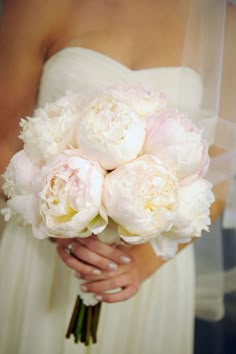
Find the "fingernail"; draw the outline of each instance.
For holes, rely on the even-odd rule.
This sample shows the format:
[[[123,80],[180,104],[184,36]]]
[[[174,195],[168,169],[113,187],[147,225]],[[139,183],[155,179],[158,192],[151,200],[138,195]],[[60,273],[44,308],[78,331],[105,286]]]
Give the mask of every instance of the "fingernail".
[[[118,267],[118,265],[114,263],[109,263],[108,266],[109,269],[112,270],[116,270]]]
[[[100,275],[101,274],[101,270],[97,269],[95,269],[91,272],[96,275]]]
[[[98,301],[102,301],[102,296],[98,295],[97,294],[96,298]]]
[[[120,258],[121,261],[126,264],[130,263],[132,261],[130,257],[124,256],[122,255]]]
[[[81,285],[80,289],[84,292],[88,291],[87,290],[87,286],[83,285]]]

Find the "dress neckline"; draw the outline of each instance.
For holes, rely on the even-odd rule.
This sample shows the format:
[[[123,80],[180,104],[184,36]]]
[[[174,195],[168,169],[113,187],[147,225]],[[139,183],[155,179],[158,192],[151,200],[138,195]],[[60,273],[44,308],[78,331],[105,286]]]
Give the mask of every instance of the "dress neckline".
[[[69,46],[63,48],[59,50],[51,56],[45,61],[45,65],[50,63],[51,62],[56,58],[68,51],[77,51],[84,55],[93,56],[97,58],[98,59],[102,59],[102,60],[114,65],[115,66],[127,71],[127,72],[136,74],[137,73],[149,72],[161,70],[181,70],[183,69],[187,71],[192,72],[195,76],[199,77],[199,75],[195,70],[188,66],[168,66],[152,67],[136,69],[133,69],[129,67],[115,59],[103,53],[93,49],[77,46]]]

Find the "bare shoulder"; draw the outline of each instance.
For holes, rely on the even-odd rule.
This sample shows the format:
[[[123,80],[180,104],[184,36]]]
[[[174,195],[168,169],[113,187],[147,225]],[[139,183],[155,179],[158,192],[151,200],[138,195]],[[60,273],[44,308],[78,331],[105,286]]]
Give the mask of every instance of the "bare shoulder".
[[[61,1],[51,0],[44,1],[36,0],[6,0],[4,4],[0,36],[2,34],[5,42],[9,36],[12,41],[19,44],[25,43],[32,43],[35,48],[37,45],[39,50],[45,50],[48,45],[50,46],[50,41],[52,41],[58,36],[58,32],[63,27],[63,23],[66,22],[71,11],[74,1],[70,0],[59,0]]]
[[[236,2],[235,4],[228,2],[226,12],[226,33],[228,29],[236,31],[235,30],[236,28]],[[234,33],[235,35],[235,32]]]
[[[47,52],[52,42],[60,35],[59,31],[63,28],[63,23],[67,20],[73,4],[74,0],[60,0],[59,2],[55,0],[39,1],[41,0],[5,0],[0,23],[0,74],[1,82],[8,86],[14,81],[14,86],[21,85],[22,75],[24,78],[27,73],[30,78],[35,78],[35,84],[39,78],[43,64],[47,55]]]
[[[37,99],[41,76],[48,49],[53,41],[61,34],[65,21],[67,21],[71,12],[72,0],[5,0],[1,15],[0,24],[0,124],[1,128],[0,133],[0,139],[1,151],[5,151],[5,160],[7,161],[15,149],[19,118],[31,114]]]

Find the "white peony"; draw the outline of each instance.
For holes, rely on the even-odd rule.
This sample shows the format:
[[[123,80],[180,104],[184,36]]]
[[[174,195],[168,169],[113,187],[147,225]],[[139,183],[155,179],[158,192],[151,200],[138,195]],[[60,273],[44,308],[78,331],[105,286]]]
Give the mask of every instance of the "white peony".
[[[4,183],[2,187],[4,192],[8,197],[8,198],[12,198],[19,195],[27,194],[31,189],[31,185],[35,178],[39,172],[39,168],[37,165],[33,164],[24,150],[21,150],[14,155],[11,160],[3,176],[4,180]]]
[[[6,195],[10,198],[7,202],[7,207],[2,209],[1,213],[6,221],[10,220],[11,217],[16,217],[20,223],[27,224],[31,224],[36,223],[40,215],[37,206],[37,197],[33,190],[33,183],[38,174],[40,170],[38,166],[33,164],[23,149],[14,155],[11,160],[3,176],[5,180],[5,182],[2,187]]]
[[[134,86],[123,85],[114,87],[108,89],[108,93],[109,93],[114,97],[122,102],[123,102],[130,106],[134,111],[140,115],[147,117],[151,115],[158,114],[166,108],[167,102],[166,98],[164,94],[144,87],[140,85]]]
[[[92,101],[80,123],[77,134],[77,143],[83,155],[90,160],[98,161],[105,169],[110,170],[114,169],[123,164],[136,158],[142,148],[145,138],[146,121],[142,118],[127,105],[114,98],[111,94],[107,93],[97,97]]]
[[[36,110],[34,116],[21,120],[20,125],[22,129],[21,132],[20,137],[24,142],[24,148],[31,159],[37,162],[43,162],[47,160],[51,157],[63,151],[67,148],[71,146],[77,147],[74,134],[75,130],[75,125],[78,124],[80,117],[81,117],[85,99],[81,96],[77,95],[69,95],[63,97],[52,103],[46,105],[44,109],[40,108]]]
[[[39,214],[39,209],[38,198],[36,194],[32,192],[22,195],[17,195],[7,201],[7,208],[3,209],[2,213],[4,216],[6,221],[7,221],[12,217],[17,217],[19,223],[26,225],[31,225],[31,226],[39,223],[41,219],[40,212]]]
[[[191,237],[195,236],[200,237],[203,231],[208,231],[211,223],[210,216],[210,205],[215,201],[214,195],[212,191],[212,184],[204,179],[200,178],[189,184],[180,186],[179,193],[179,203],[174,224],[172,228],[166,236],[172,239],[180,240],[178,242],[188,242]]]
[[[104,172],[98,164],[90,162],[82,158],[78,150],[69,150],[51,159],[42,170],[37,183],[37,187],[42,191],[39,194],[39,208],[42,219],[41,225],[33,225],[33,232],[36,237],[43,238],[48,236],[57,237],[86,237],[92,234],[101,232],[107,226],[107,216],[101,204],[102,195],[104,180]]]
[[[166,238],[163,234],[159,236],[152,240],[151,239],[151,244],[153,249],[158,257],[160,257],[164,260],[168,260],[174,257],[176,254],[178,250],[178,243],[180,243],[176,240],[169,239],[167,236]]]
[[[181,186],[179,190],[179,204],[176,213],[175,221],[172,227],[169,231],[163,233],[151,241],[152,246],[157,255],[165,260],[167,260],[174,257],[178,250],[178,244],[191,242],[193,236],[200,237],[203,230],[207,232],[211,223],[210,216],[210,207],[214,200],[214,196],[212,190],[212,186],[206,179],[199,179],[188,185]]]
[[[178,186],[176,178],[158,159],[151,155],[145,155],[135,160],[121,166],[106,176],[104,187],[103,202],[109,216],[119,225],[118,232],[123,239],[129,243],[138,243],[145,242],[165,231],[169,230],[172,226],[174,221],[178,198],[177,196]]]

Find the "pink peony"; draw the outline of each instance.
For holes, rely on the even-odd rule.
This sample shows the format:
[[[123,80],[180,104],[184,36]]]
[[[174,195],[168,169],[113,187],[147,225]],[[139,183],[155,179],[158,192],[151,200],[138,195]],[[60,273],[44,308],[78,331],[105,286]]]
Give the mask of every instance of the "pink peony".
[[[106,176],[105,181],[103,197],[103,202],[108,214],[118,225],[118,233],[124,240],[130,243],[134,243],[145,242],[165,231],[169,230],[173,223],[178,199],[177,193],[178,189],[178,184],[174,175],[155,157],[151,155],[145,155],[135,160],[121,166]]]
[[[21,150],[14,155],[11,160],[3,176],[5,180],[5,182],[2,187],[4,191],[7,196],[12,198],[20,195],[27,194],[31,189],[32,183],[39,172],[39,167],[32,162],[24,150]]]
[[[143,150],[144,153],[153,154],[161,160],[173,171],[176,173],[177,177],[187,183],[200,176],[204,176],[209,166],[208,144],[202,137],[201,133],[185,115],[173,110],[169,110],[158,116],[153,116],[148,119],[147,124],[146,138]]]
[[[166,109],[167,103],[166,97],[163,93],[146,88],[140,85],[136,86],[128,86],[121,85],[123,86],[113,87],[107,90],[107,92],[120,101],[125,103],[133,109],[137,113],[142,116],[146,117],[152,115],[157,114]]]
[[[48,236],[57,237],[86,237],[92,234],[101,232],[107,224],[107,217],[102,207],[101,202],[105,172],[101,168],[97,163],[90,162],[82,158],[78,150],[68,150],[50,160],[42,170],[36,185],[36,189],[41,191],[39,194],[39,208],[42,218],[42,222],[38,225],[34,225],[33,230],[34,235],[39,238],[43,238]]]

